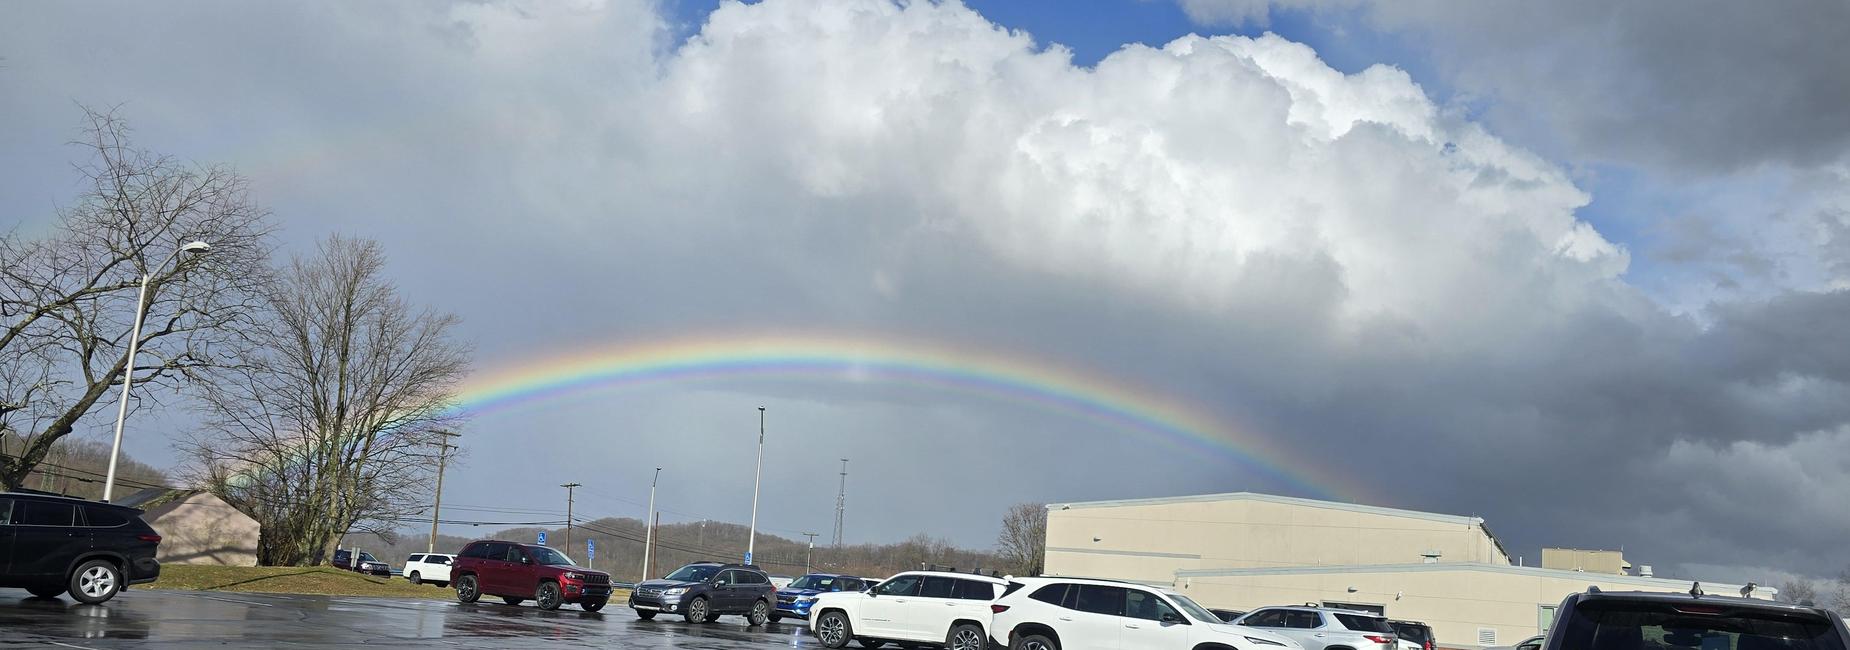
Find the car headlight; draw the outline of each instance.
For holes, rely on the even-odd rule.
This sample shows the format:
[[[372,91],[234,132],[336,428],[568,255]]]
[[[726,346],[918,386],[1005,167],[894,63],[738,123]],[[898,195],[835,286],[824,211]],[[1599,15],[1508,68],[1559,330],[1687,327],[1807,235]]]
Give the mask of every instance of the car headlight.
[[[797,602],[806,603],[811,603],[815,602],[819,598],[816,596],[801,596],[796,599]]]
[[[1257,645],[1268,646],[1274,646],[1283,647],[1285,644],[1279,642],[1266,639],[1247,636],[1245,639]]]
[[[685,587],[678,587],[676,588],[672,588],[662,591],[663,596],[676,596],[684,594],[689,590]]]
[[[575,572],[563,572],[562,577],[569,580],[584,580],[588,577],[586,574]]]

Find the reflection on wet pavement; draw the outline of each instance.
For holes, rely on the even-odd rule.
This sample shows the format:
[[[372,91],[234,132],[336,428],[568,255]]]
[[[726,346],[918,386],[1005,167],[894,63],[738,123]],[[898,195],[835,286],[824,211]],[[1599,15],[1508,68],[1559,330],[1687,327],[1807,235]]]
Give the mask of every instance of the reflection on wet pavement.
[[[531,647],[541,640],[549,647],[688,648],[722,649],[773,647],[818,647],[799,621],[749,629],[739,617],[726,617],[715,623],[694,626],[677,620],[640,621],[627,609],[614,604],[600,613],[588,613],[570,606],[550,613],[533,607],[412,600],[132,590],[103,605],[82,605],[68,599],[38,599],[21,590],[0,589],[0,648],[33,647],[109,648],[114,647],[321,647],[357,645],[404,647]]]

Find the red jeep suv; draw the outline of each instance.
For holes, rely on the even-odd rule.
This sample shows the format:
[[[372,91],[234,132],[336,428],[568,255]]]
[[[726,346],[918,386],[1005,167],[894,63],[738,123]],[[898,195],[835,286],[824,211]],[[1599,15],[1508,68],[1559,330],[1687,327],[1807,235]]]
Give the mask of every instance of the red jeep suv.
[[[477,541],[469,543],[456,557],[452,567],[452,579],[460,603],[474,603],[483,595],[498,596],[510,606],[532,598],[543,610],[556,610],[564,603],[576,603],[588,612],[596,612],[605,605],[612,590],[608,573],[578,567],[561,552],[548,547],[501,541]]]

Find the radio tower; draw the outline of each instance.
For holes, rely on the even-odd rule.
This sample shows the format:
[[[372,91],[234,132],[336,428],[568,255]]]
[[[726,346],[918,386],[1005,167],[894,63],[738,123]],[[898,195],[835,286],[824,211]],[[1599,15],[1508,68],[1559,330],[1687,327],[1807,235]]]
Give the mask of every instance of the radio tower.
[[[845,482],[847,471],[848,458],[842,458],[842,469],[840,473],[841,483],[837,501],[832,543],[834,548],[839,549],[843,543],[843,520],[845,508]]]

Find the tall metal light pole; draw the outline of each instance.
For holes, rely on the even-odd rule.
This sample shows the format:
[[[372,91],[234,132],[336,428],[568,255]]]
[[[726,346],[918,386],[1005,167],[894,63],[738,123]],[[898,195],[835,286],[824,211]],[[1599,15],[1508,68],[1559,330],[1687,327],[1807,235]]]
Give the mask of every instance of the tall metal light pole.
[[[765,406],[758,407],[761,417],[760,435],[758,445],[757,467],[755,473],[751,520],[751,524],[748,535],[748,549],[745,555],[745,562],[750,565],[753,561],[753,552],[755,548],[755,532],[759,495],[759,487],[762,474],[762,460],[765,436]]]
[[[434,547],[435,539],[438,533],[438,522],[440,518],[441,496],[448,449],[457,447],[449,443],[448,438],[459,437],[461,434],[450,431],[438,431],[437,433],[447,438],[439,438],[440,451],[439,462],[439,470],[436,483],[435,496],[432,513],[432,521],[427,553],[434,553]]]
[[[844,533],[843,524],[845,508],[845,480],[847,472],[848,458],[842,458],[842,468],[840,473],[841,483],[836,506],[835,521],[832,545],[838,552],[843,542]]]
[[[801,535],[808,537],[808,543],[806,553],[806,574],[812,572],[812,564],[811,559],[815,545],[815,539],[820,533],[805,532]]]
[[[571,548],[571,537],[573,525],[573,493],[575,488],[582,484],[574,482],[560,485],[568,490],[568,504],[565,541],[563,547],[568,553]]]
[[[649,571],[653,538],[655,513],[654,506],[657,486],[659,482],[659,475],[662,468],[657,467],[652,482],[647,516],[644,521],[646,530],[645,535],[645,543],[641,577],[638,582],[650,580]]]
[[[147,305],[148,292],[152,277],[185,252],[196,252],[208,250],[210,245],[202,241],[193,241],[178,248],[163,262],[142,275],[123,375],[122,388],[114,433],[114,439],[110,456],[101,501],[111,501],[129,400],[140,335]]]

